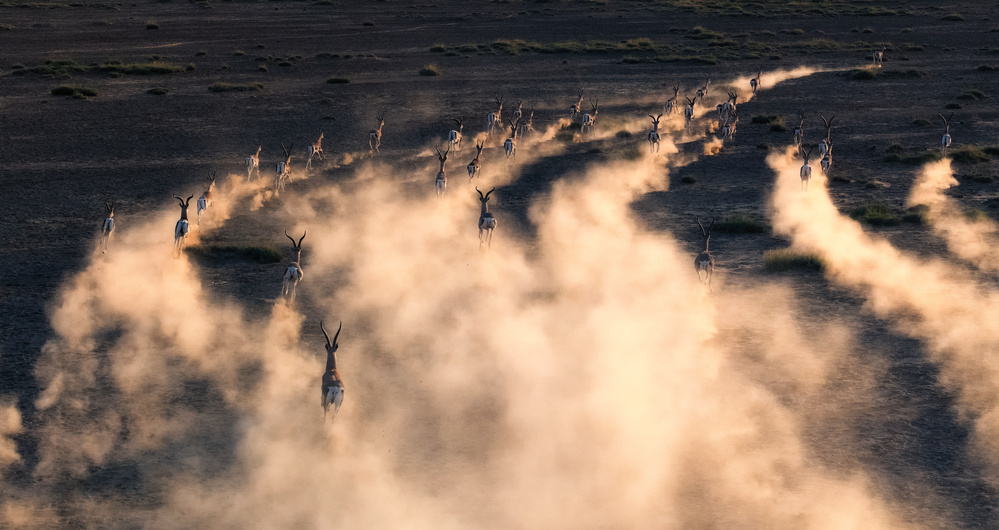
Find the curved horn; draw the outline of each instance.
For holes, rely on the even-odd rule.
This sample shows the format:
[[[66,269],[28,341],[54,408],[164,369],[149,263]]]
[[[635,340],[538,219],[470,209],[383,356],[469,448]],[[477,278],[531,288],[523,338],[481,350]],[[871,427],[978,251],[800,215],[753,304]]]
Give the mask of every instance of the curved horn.
[[[296,243],[296,248],[301,248],[301,244],[305,237],[307,233],[307,231],[303,231],[303,236],[299,239],[297,245]]]
[[[336,333],[333,340],[332,346],[333,348],[337,348],[337,342],[338,336],[342,328],[342,321],[340,321],[340,324]]]
[[[495,191],[495,187],[488,192],[486,194],[484,198],[485,200],[489,200],[488,199],[491,194],[491,193]]]
[[[707,237],[707,235],[702,224],[700,222],[698,217],[696,216],[695,215],[695,220],[697,223],[702,233],[702,236]]]
[[[480,198],[480,199],[485,200],[485,198],[480,190],[479,191],[477,187],[475,187],[475,191],[479,194]]]
[[[329,336],[324,327],[323,322],[321,319],[320,323],[321,329],[325,337],[326,341],[327,347],[332,347]]]
[[[284,233],[286,236],[287,237],[292,241],[293,245],[295,245],[295,239],[288,234],[286,229],[284,232]]]
[[[193,197],[193,194],[186,199],[184,206],[188,206],[190,201]]]

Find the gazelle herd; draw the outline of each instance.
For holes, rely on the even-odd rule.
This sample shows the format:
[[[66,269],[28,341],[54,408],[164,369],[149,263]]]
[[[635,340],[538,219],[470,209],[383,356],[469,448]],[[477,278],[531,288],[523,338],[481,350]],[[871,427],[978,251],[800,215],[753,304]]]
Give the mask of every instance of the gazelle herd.
[[[516,163],[517,145],[535,131],[533,124],[535,109],[531,104],[525,111],[522,99],[507,117],[503,113],[504,97],[499,95],[494,98],[497,110],[487,113],[486,129],[474,135],[476,154],[467,165],[469,187],[482,178],[483,152],[488,144],[495,149],[500,138],[507,164]],[[828,176],[831,170],[833,146],[831,133],[835,116],[829,118],[819,115],[826,133],[817,143],[806,144],[803,132],[806,114],[799,110],[791,142],[802,162],[799,173],[802,191],[807,192],[812,170],[809,162],[817,149],[822,175]],[[326,339],[327,360],[321,383],[324,416],[332,405],[334,418],[342,403],[344,394],[336,359],[341,324],[331,341],[321,321],[321,329]],[[648,113],[652,125],[645,136],[652,154],[659,154],[662,138],[661,126],[679,128],[679,117],[670,121],[679,112],[681,86],[673,82],[671,97],[666,98],[662,111],[656,115]],[[446,132],[446,148],[435,147],[439,168],[434,179],[437,200],[444,199],[447,189],[446,162],[456,153],[460,153],[463,136],[464,116],[450,119],[457,125]],[[302,247],[306,232],[297,240],[284,231],[293,246],[294,258],[285,265],[280,295],[290,304],[294,304],[297,286],[303,280]],[[574,104],[569,106],[569,123],[578,127],[581,139],[594,138],[600,98],[589,99],[589,112],[583,112],[584,93],[580,89]],[[493,234],[498,225],[497,217],[489,210],[488,203],[496,188],[483,192],[474,186],[481,207],[477,225],[480,250],[490,248]],[[715,261],[709,249],[713,220],[705,228],[699,218],[695,218],[703,241],[703,249],[694,260],[695,270],[700,281],[710,290]],[[733,138],[738,120],[738,89],[730,88],[725,101],[715,107],[723,141]],[[697,113],[697,105],[709,97],[710,78],[706,78],[703,84],[695,89],[693,97],[683,95],[683,130],[690,132]],[[174,228],[174,255],[183,252],[190,226],[187,213],[193,194],[186,198],[176,195],[181,211]],[[295,144],[286,147],[281,142],[284,158],[275,163],[274,191],[282,191],[291,179],[291,161]],[[108,199],[105,203],[106,215],[101,226],[99,249],[106,254],[115,231],[116,201]],[[210,171],[203,191],[197,200],[197,222],[200,227],[203,216],[212,205],[216,182],[216,171]],[[256,151],[245,159],[248,183],[256,175],[259,180],[262,143],[256,140]],[[380,151],[385,115],[376,116],[378,126],[368,132],[368,145],[372,156]],[[313,158],[325,159],[322,142],[326,135],[321,130],[318,139],[308,146],[305,170],[311,170]],[[945,156],[951,144],[950,128],[952,116],[939,115],[945,128],[939,147]],[[754,95],[761,87],[762,67],[748,85]],[[880,66],[884,49],[873,54],[875,65]],[[531,147],[530,142],[524,142],[525,150]],[[493,142],[489,138],[501,133]],[[715,88],[713,95],[720,95]]]

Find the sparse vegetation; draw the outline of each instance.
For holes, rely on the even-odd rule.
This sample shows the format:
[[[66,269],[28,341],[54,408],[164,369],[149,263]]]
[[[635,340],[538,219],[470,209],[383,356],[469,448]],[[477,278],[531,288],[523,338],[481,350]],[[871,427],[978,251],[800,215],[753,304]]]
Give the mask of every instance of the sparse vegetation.
[[[961,104],[954,102],[952,102],[945,105],[944,108],[954,110],[963,108]]]
[[[928,214],[930,209],[928,205],[922,204],[917,204],[907,209],[905,213],[902,217],[903,222],[914,224],[926,224]]]
[[[949,14],[940,18],[940,20],[947,21],[965,21],[965,19],[962,15],[958,14]]]
[[[145,26],[147,30],[155,29],[159,29],[160,27],[159,23],[155,20],[150,19],[145,22]]]
[[[941,155],[936,151],[932,151],[922,150],[911,154],[907,154],[907,149],[898,143],[892,143],[886,150],[883,159],[886,162],[901,163],[909,165],[921,165],[941,159]]]
[[[279,263],[284,259],[279,251],[267,246],[208,245],[190,245],[185,248],[185,252],[198,259],[204,261],[243,260],[264,264]]]
[[[349,78],[341,77],[333,77],[328,79],[327,79],[326,83],[329,84],[347,84],[351,83]]]
[[[226,82],[218,81],[209,86],[208,90],[215,93],[228,92],[248,92],[261,90],[265,87],[260,83],[249,84],[234,84]]]
[[[158,61],[143,63],[124,63],[120,61],[107,61],[95,67],[97,71],[109,73],[115,73],[135,75],[166,74],[170,74],[179,73],[185,71],[186,67],[182,65]]]
[[[739,234],[758,233],[766,233],[770,228],[764,223],[742,215],[733,215],[723,219],[722,221],[715,223],[713,230],[719,233]]]
[[[419,75],[424,76],[440,76],[441,72],[440,68],[435,64],[427,64],[419,71]]]
[[[892,210],[890,205],[886,203],[874,201],[869,201],[853,209],[850,213],[850,217],[862,223],[881,226],[895,225],[899,223],[899,219]]]
[[[620,130],[615,133],[615,137],[618,138],[623,139],[630,138],[634,135],[628,131],[626,130]]]
[[[148,94],[155,95],[164,95],[168,93],[168,89],[160,87],[155,87],[148,90],[147,91]]]
[[[991,156],[982,150],[980,147],[971,145],[972,146],[965,146],[951,151],[949,155],[951,159],[955,162],[963,164],[974,164],[987,162],[991,160]]]
[[[872,80],[877,78],[877,74],[874,70],[866,68],[860,69],[854,69],[850,70],[845,74],[848,79],[855,80]]]
[[[51,95],[62,96],[69,96],[78,99],[84,99],[97,96],[98,92],[91,88],[78,86],[62,85],[51,90]]]
[[[692,176],[685,176],[681,178],[681,183],[687,184],[691,184],[696,183],[696,178]]]
[[[929,120],[923,119],[915,119],[910,123],[913,125],[919,127],[928,127],[932,125],[932,124]]]
[[[820,271],[824,270],[825,266],[824,262],[819,255],[812,253],[807,253],[793,250],[789,248],[771,249],[764,252],[763,259],[766,270],[770,272],[783,272],[793,270],[807,270]]]
[[[963,215],[969,222],[980,222],[985,221],[990,219],[987,213],[977,208],[971,207],[967,207],[962,210]]]
[[[984,72],[995,71],[999,71],[999,65],[994,65],[982,64],[977,67],[977,71]]]
[[[756,115],[751,118],[751,123],[756,124],[765,124],[770,125],[770,130],[773,132],[786,132],[787,130],[783,117],[776,115]]]

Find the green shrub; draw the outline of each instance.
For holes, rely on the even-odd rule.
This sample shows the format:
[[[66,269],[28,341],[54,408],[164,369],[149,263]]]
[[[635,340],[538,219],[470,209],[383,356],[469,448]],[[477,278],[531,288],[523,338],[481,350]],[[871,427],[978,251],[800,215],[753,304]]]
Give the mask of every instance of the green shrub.
[[[849,70],[846,74],[847,78],[853,80],[872,80],[877,78],[877,73],[871,69],[864,68],[860,69],[855,69]]]
[[[763,258],[766,270],[770,272],[783,272],[791,270],[809,270],[820,271],[824,270],[825,266],[824,262],[819,255],[811,253],[803,253],[787,248],[781,249],[773,249],[765,251]]]
[[[419,72],[419,76],[440,76],[441,72],[440,68],[435,64],[426,64]]]
[[[926,224],[927,222],[928,214],[930,209],[928,205],[922,204],[917,204],[907,209],[902,218],[903,222],[914,224]]]
[[[740,215],[733,215],[723,219],[723,220],[714,224],[713,231],[720,233],[738,234],[759,233],[766,233],[769,229],[765,223]]]
[[[153,20],[147,20],[146,22],[146,26],[145,26],[147,30],[154,29],[159,29],[160,27],[159,23],[157,21]]]
[[[980,222],[985,221],[990,219],[987,213],[979,209],[972,207],[967,207],[962,210],[962,213],[966,219],[972,222]]]
[[[866,224],[886,226],[898,224],[899,220],[887,203],[873,201],[869,201],[855,208],[850,212],[850,216],[854,219]]]
[[[950,157],[953,161],[964,164],[971,164],[987,162],[991,160],[991,157],[980,148],[976,146],[966,146],[952,151],[951,150]]]
[[[91,88],[76,86],[62,85],[51,90],[51,95],[64,96],[69,96],[80,99],[84,98],[95,97],[98,95],[97,91]]]
[[[263,84],[242,84],[244,85],[234,84],[220,81],[214,83],[208,87],[209,91],[217,93],[226,92],[243,92],[258,91],[263,89]]]
[[[429,48],[430,53],[431,52],[438,53],[442,53],[446,51],[447,51],[447,47],[441,44],[435,44]]]
[[[97,71],[104,72],[137,75],[164,74],[171,74],[183,72],[188,68],[182,65],[157,61],[145,63],[134,63],[126,64],[119,61],[108,61],[100,64],[96,67]]]

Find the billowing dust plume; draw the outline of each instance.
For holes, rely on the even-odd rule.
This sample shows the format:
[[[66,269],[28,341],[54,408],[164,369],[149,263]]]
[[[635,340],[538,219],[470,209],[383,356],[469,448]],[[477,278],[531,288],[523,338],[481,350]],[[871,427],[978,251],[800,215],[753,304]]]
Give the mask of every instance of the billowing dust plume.
[[[900,330],[925,342],[934,361],[940,365],[942,382],[956,393],[960,409],[968,418],[974,419],[973,443],[995,470],[999,469],[999,444],[995,443],[999,428],[999,369],[984,352],[994,351],[999,344],[999,327],[993,317],[999,309],[999,291],[969,276],[967,271],[939,259],[921,259],[898,250],[886,240],[866,234],[859,223],[839,213],[824,188],[814,184],[807,193],[799,189],[798,164],[790,147],[786,152],[771,154],[766,161],[778,174],[772,202],[775,232],[789,236],[795,248],[820,255],[830,279],[857,291],[867,298],[867,309],[878,315],[896,320]],[[950,184],[949,161],[927,165],[923,170],[911,201],[928,204],[936,229],[950,236],[959,222],[950,211],[953,207],[939,193]],[[973,238],[948,237],[949,245],[972,259],[978,244]]]

